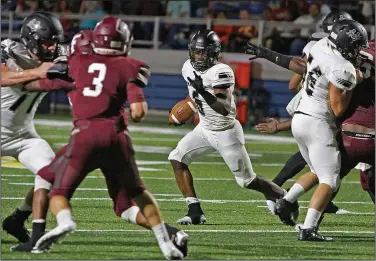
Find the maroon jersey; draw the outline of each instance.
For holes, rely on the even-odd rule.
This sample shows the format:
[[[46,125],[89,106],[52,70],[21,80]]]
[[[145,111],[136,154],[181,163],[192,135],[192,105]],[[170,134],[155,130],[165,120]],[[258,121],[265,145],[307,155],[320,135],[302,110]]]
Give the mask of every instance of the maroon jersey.
[[[150,75],[149,67],[141,61],[129,57],[117,56],[86,55],[76,55],[71,58],[69,62],[69,73],[75,81],[75,89],[70,92],[69,96],[72,108],[74,122],[83,119],[106,118],[119,118],[122,114],[127,125],[127,117],[124,109],[127,99],[130,104],[144,101],[144,95],[141,87],[145,87]]]
[[[355,87],[352,97],[351,101],[348,108],[342,118],[344,123],[353,124],[364,126],[368,128],[375,128],[375,83],[370,77]]]

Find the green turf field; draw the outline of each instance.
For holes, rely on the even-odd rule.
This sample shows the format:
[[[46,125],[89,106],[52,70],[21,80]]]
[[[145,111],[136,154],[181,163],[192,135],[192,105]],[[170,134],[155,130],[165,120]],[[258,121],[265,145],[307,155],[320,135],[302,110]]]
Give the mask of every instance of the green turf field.
[[[334,237],[336,241],[329,243],[300,242],[296,240],[297,234],[293,228],[282,225],[277,217],[270,214],[267,210],[261,194],[244,189],[240,189],[220,157],[214,154],[203,158],[191,166],[197,192],[208,221],[206,225],[181,227],[190,235],[189,259],[354,259],[374,259],[374,206],[366,193],[362,191],[359,181],[359,171],[352,171],[345,180],[335,201],[337,205],[354,213],[342,215],[327,215],[321,227],[322,234]],[[114,215],[111,202],[108,198],[104,180],[99,171],[95,171],[83,182],[71,202],[73,206],[73,213],[78,226],[77,232],[66,238],[62,244],[55,245],[48,254],[23,254],[10,252],[10,247],[17,243],[14,239],[2,231],[2,259],[163,259],[153,234],[135,225],[128,224]],[[141,173],[144,182],[150,191],[155,194],[166,222],[174,224],[176,220],[186,214],[187,208],[174,179],[172,170],[167,160],[168,153],[176,144],[182,135],[173,135],[132,132],[132,136]],[[286,161],[297,149],[296,144],[271,143],[260,141],[247,141],[247,149],[250,154],[256,173],[272,178],[276,175]],[[17,163],[2,160],[2,217],[6,217],[17,207],[33,180],[33,176],[27,169],[20,169]],[[50,143],[55,151],[69,140],[70,127],[37,126],[37,132]],[[303,222],[310,193],[301,199],[301,214],[299,221]],[[55,227],[55,221],[49,216],[47,228]],[[285,187],[293,185],[289,181]],[[26,225],[31,229],[31,221]],[[139,126],[148,126],[146,122]],[[169,129],[178,129],[165,125]]]

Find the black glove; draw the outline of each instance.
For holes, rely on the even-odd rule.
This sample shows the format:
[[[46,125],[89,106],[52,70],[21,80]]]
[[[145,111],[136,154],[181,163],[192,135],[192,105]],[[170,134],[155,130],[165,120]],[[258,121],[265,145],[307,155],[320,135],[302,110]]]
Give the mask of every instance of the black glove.
[[[187,78],[190,83],[195,90],[200,94],[202,95],[203,93],[208,92],[205,89],[201,76],[195,73],[197,72],[193,71],[194,75],[195,75],[195,79],[193,80],[188,77]]]
[[[246,51],[245,52],[246,54],[255,55],[252,57],[248,59],[251,60],[258,58],[264,58],[264,53],[265,48],[260,45],[256,45],[250,42],[249,41],[245,47]]]
[[[47,78],[50,79],[61,79],[67,81],[73,82],[74,80],[68,76],[68,64],[64,62],[57,62],[55,65],[50,68],[47,72]]]

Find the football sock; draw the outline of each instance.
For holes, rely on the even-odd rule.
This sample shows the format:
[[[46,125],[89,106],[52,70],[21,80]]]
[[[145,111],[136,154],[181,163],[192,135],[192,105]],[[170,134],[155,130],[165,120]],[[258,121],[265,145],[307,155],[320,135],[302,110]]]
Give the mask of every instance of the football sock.
[[[67,224],[74,223],[71,213],[70,209],[64,209],[60,211],[56,216],[57,223],[58,225],[62,225]]]
[[[309,208],[307,214],[303,227],[305,229],[315,227],[318,225],[318,222],[321,216],[321,212],[318,211],[318,210],[311,208]]]
[[[33,245],[35,245],[35,244],[44,233],[45,232],[46,224],[45,220],[41,219],[37,219],[39,220],[33,220],[32,225],[32,231],[31,240]]]
[[[292,203],[296,201],[297,201],[298,198],[305,192],[303,187],[299,184],[295,183],[287,193],[284,197],[284,199]]]
[[[199,203],[199,200],[197,198],[193,197],[186,197],[186,201],[188,205],[196,203]]]
[[[163,244],[164,242],[168,242],[170,239],[165,225],[163,222],[153,227],[152,228],[153,231],[159,244]]]
[[[302,170],[303,170],[306,165],[306,163],[299,150],[298,152],[289,158],[285,165],[278,174],[273,180],[273,182],[279,186],[281,186],[288,180],[292,178],[296,175]]]
[[[32,209],[32,206],[28,205],[24,200],[22,203],[18,208],[20,211],[30,211],[31,213]]]
[[[275,211],[275,207],[276,203],[274,201],[270,200],[266,200],[267,207],[272,214],[275,215],[276,215]]]

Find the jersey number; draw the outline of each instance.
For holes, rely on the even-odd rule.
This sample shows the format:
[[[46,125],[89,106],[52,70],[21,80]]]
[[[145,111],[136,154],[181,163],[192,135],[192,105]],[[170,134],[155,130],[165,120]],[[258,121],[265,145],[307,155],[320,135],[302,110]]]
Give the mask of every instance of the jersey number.
[[[201,100],[198,99],[198,93],[195,91],[193,91],[192,94],[193,97],[197,106],[199,113],[203,115],[204,116],[205,116],[204,109],[203,111],[203,106]]]
[[[94,73],[95,71],[99,71],[98,77],[94,77],[92,83],[94,86],[95,84],[95,89],[93,90],[89,87],[85,87],[83,90],[83,94],[84,96],[93,97],[97,97],[102,93],[103,85],[102,83],[105,78],[107,69],[105,65],[106,64],[98,63],[94,63],[90,65],[88,69],[88,73]]]
[[[318,77],[319,77],[323,74],[322,73],[319,67],[317,67],[312,70],[308,72],[307,73],[306,92],[308,96],[312,96]],[[307,61],[309,65],[310,64],[313,60],[313,58],[310,54]]]
[[[10,107],[9,110],[15,112],[23,102],[27,99],[28,95],[29,94],[24,94],[18,98]],[[42,93],[38,93],[34,98],[31,103],[29,107],[26,112],[26,113],[30,113],[34,105]]]

